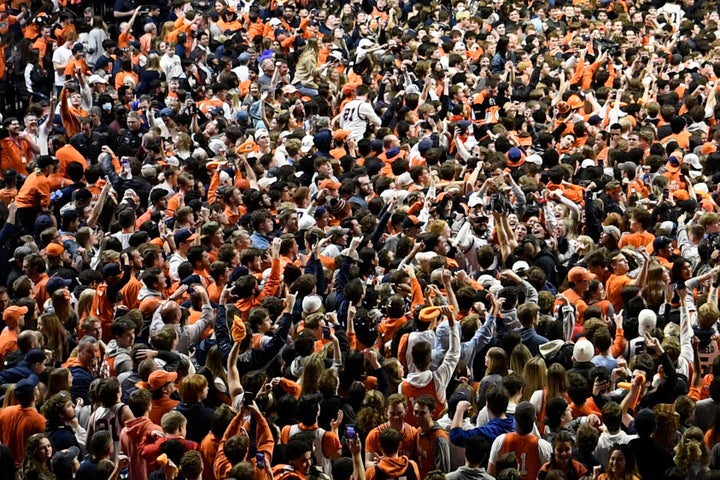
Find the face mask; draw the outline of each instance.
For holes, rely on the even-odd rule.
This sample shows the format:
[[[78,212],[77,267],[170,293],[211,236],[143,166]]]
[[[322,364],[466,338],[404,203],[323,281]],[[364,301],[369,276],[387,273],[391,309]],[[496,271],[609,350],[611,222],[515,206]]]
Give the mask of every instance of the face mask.
[[[112,104],[110,103],[106,103],[102,104],[102,109],[105,111],[110,111],[112,108]]]

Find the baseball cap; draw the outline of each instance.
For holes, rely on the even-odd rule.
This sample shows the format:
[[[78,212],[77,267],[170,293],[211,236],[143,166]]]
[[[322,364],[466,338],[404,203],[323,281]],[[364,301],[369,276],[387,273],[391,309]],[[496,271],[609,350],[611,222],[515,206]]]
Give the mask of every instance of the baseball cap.
[[[321,181],[319,185],[320,190],[321,189],[327,189],[336,190],[340,188],[342,184],[331,179],[326,179],[322,181]]]
[[[568,281],[575,283],[577,282],[588,281],[593,280],[596,276],[591,273],[584,267],[573,267],[568,273]]]
[[[37,385],[39,381],[38,376],[33,374],[28,377],[21,380],[17,383],[14,392],[15,396],[21,404],[26,403],[32,400],[32,396]]]
[[[57,257],[61,256],[64,252],[65,251],[64,247],[60,244],[56,243],[50,243],[45,249],[48,257]]]
[[[618,164],[618,168],[621,170],[629,172],[638,170],[637,169],[637,164],[631,161],[628,161]]]
[[[450,397],[448,401],[448,412],[455,412],[458,404],[462,401],[472,402],[472,395],[470,391],[466,388],[460,388],[453,393]]]
[[[323,304],[321,296],[315,295],[307,295],[302,302],[302,308],[303,312],[307,314],[311,314],[316,312],[321,309]]]
[[[351,132],[350,130],[344,129],[339,129],[334,131],[332,135],[334,140],[338,141],[343,140],[349,136]]]
[[[654,311],[649,309],[644,309],[639,312],[638,318],[638,332],[639,336],[644,336],[646,332],[648,332],[656,328],[657,322],[657,317]]]
[[[304,137],[303,136],[301,150],[304,153],[308,153],[314,146],[314,137],[310,135],[308,135]]]
[[[177,380],[177,372],[168,372],[161,370],[156,370],[149,375],[148,384],[151,390],[157,390],[161,388],[168,383],[173,382]]]
[[[30,247],[22,246],[20,246],[15,249],[14,254],[10,261],[14,261],[23,259],[26,256],[34,252],[33,251]]]
[[[573,349],[573,357],[576,362],[589,362],[594,355],[594,346],[589,340],[585,339],[580,339],[575,345]]]
[[[409,215],[403,220],[402,224],[402,228],[406,228],[421,227],[426,223],[421,221],[415,216],[413,215]]]
[[[657,252],[662,249],[667,247],[667,246],[672,244],[672,240],[668,237],[664,236],[660,236],[656,238],[655,238],[653,242],[653,248],[654,252]]]
[[[189,229],[182,229],[177,231],[174,235],[174,239],[176,247],[181,243],[196,240],[194,239],[198,236]]]
[[[104,265],[102,271],[103,278],[113,277],[122,274],[122,270],[120,266],[116,263],[109,263]]]
[[[84,51],[84,47],[82,43],[78,42],[74,44],[72,48],[72,53],[81,52],[79,51]]]
[[[604,225],[603,228],[603,232],[614,237],[618,241],[621,237],[621,233],[618,227],[617,227],[613,225]]]
[[[50,462],[53,473],[59,478],[73,478],[74,464],[75,460],[79,458],[80,452],[79,447],[71,446],[69,448],[55,452],[52,457]]]
[[[634,419],[634,425],[635,429],[639,434],[644,435],[650,435],[656,427],[656,418],[655,414],[652,409],[646,408],[638,412]]]
[[[88,84],[92,85],[93,84],[101,83],[106,84],[108,83],[108,80],[103,76],[95,74],[92,74],[88,79]]]
[[[28,313],[28,308],[23,306],[10,306],[5,309],[3,313],[3,320],[9,328],[15,328],[20,317]]]
[[[349,233],[349,229],[340,227],[331,227],[325,232],[328,237],[337,236],[341,236],[346,235]]]
[[[25,354],[24,360],[29,364],[38,363],[43,362],[44,363],[46,359],[46,356],[44,351],[40,349],[32,349]]]
[[[50,166],[54,164],[55,162],[54,158],[52,156],[48,155],[42,155],[38,157],[36,162],[38,166],[38,168],[42,169]]]
[[[519,274],[528,270],[529,270],[530,267],[527,261],[516,261],[512,266],[512,271]]]
[[[69,287],[72,283],[72,281],[58,276],[53,276],[47,281],[46,286],[46,290],[48,295],[52,295],[56,291],[66,287]]]

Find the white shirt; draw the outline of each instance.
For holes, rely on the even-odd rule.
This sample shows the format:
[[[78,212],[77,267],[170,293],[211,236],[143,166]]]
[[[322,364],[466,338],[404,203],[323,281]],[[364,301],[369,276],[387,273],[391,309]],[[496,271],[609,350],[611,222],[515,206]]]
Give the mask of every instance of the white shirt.
[[[52,60],[53,64],[57,64],[59,65],[66,66],[68,62],[73,56],[71,49],[70,49],[63,45],[60,45],[53,53]],[[65,81],[65,76],[59,73],[55,69],[55,86],[63,87]]]
[[[182,74],[182,69],[181,62],[180,58],[176,55],[171,56],[166,53],[160,58],[160,66],[165,73],[167,80],[178,77]]]
[[[346,130],[350,130],[349,138],[357,141],[362,140],[369,122],[379,127],[381,126],[381,120],[374,111],[370,103],[363,100],[352,100],[346,104],[341,113],[340,120],[340,127]]]

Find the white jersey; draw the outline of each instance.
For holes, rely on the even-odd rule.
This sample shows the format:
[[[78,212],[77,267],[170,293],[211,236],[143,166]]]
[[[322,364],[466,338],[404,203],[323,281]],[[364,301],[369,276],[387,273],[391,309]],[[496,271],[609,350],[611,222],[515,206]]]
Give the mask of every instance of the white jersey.
[[[352,100],[345,105],[341,113],[340,120],[340,128],[351,131],[349,138],[357,141],[363,138],[369,121],[379,127],[381,126],[381,120],[374,111],[370,103],[362,100]]]

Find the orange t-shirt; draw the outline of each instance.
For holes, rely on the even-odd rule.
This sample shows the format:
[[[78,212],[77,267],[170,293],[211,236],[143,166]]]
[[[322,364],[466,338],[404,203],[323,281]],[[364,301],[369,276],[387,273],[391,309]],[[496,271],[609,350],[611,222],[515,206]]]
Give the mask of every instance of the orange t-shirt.
[[[605,289],[606,287],[607,298],[613,306],[614,310],[618,312],[622,309],[623,303],[621,292],[623,288],[631,283],[633,279],[632,279],[626,275],[617,275],[611,274],[606,283]]]
[[[647,232],[637,232],[622,236],[618,244],[618,248],[623,248],[629,245],[633,246],[637,248],[642,246],[645,247],[651,246],[655,238],[654,234]]]

